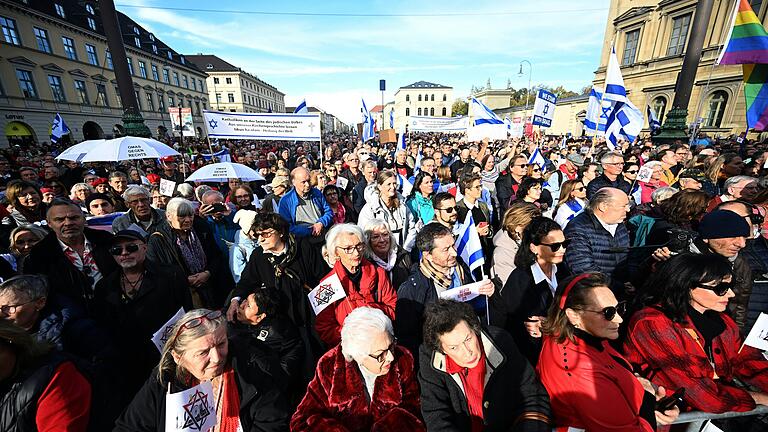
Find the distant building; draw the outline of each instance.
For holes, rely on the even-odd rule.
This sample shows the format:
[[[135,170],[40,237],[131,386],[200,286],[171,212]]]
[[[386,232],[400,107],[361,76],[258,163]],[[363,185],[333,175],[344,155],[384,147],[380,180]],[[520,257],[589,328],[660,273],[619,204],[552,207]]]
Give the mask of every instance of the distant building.
[[[219,111],[257,113],[285,112],[284,94],[272,85],[214,55],[199,55],[188,55],[187,60],[195,65],[207,74],[208,101],[212,109]]]
[[[320,114],[322,128],[323,132],[341,133],[350,131],[350,127],[344,123],[332,114],[313,106],[308,106],[307,108],[308,112],[312,114],[316,113]],[[293,113],[297,107],[289,106],[284,108],[284,112],[289,113]]]
[[[49,142],[50,125],[56,113],[60,113],[71,130],[71,138],[75,140],[104,138],[122,130],[122,108],[112,63],[96,1],[68,0],[2,0],[0,4],[0,48],[2,52],[0,63],[0,126],[4,132],[0,140],[0,146],[23,142]],[[171,129],[168,107],[191,108],[196,134],[203,136],[201,111],[207,108],[206,75],[181,55],[123,13],[117,13],[137,100],[146,124],[153,134],[162,135]]]
[[[395,118],[395,129],[400,130],[406,126],[409,116],[419,116],[450,117],[452,112],[453,96],[453,88],[448,86],[423,81],[419,81],[399,88],[395,94],[394,108]],[[387,115],[386,121],[389,122],[388,115],[389,111],[386,111]]]

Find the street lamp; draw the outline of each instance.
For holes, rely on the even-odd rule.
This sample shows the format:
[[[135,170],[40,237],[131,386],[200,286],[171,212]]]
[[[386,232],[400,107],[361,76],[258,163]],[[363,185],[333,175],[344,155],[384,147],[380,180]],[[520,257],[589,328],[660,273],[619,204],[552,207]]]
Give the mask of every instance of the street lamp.
[[[520,63],[520,68],[518,73],[518,77],[523,75],[523,63],[527,63],[529,67],[529,75],[528,86],[526,92],[526,108],[528,107],[529,101],[529,97],[531,88],[532,66],[530,61],[526,60],[522,60]]]

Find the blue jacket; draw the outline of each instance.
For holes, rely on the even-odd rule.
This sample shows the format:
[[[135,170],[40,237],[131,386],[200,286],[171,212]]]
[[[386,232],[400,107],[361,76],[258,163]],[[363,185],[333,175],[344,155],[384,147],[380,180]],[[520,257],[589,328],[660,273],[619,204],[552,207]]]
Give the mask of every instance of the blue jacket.
[[[620,293],[623,288],[624,282],[628,281],[627,255],[630,242],[628,231],[624,223],[619,224],[613,237],[590,211],[584,211],[573,218],[566,227],[564,233],[566,238],[570,239],[571,243],[566,251],[565,260],[572,274],[580,274],[586,272],[600,272],[610,276],[614,292]]]
[[[258,245],[256,241],[250,238],[241,231],[243,230],[239,230],[235,238],[235,242],[231,246],[229,255],[230,267],[234,279],[237,284],[240,280],[240,276],[247,264],[253,251]]]
[[[235,240],[236,234],[240,230],[240,226],[234,222],[234,216],[235,212],[231,212],[231,213],[217,221],[211,216],[207,216],[205,220],[209,227],[214,237],[214,239],[219,249],[228,257],[230,246]]]
[[[289,223],[290,232],[299,238],[311,236],[312,231],[310,225],[296,224],[296,210],[299,204],[299,199],[294,187],[281,198],[279,205],[279,213],[281,217]],[[322,223],[324,228],[328,228],[332,225],[333,219],[333,212],[324,197],[321,191],[315,188],[311,188],[309,197],[320,210],[321,215],[318,222]]]

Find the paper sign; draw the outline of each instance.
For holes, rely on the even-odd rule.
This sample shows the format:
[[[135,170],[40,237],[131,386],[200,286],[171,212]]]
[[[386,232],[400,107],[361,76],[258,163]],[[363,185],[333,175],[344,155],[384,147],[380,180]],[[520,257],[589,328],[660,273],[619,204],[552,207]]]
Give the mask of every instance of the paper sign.
[[[174,326],[179,319],[183,316],[185,312],[183,308],[180,308],[173,317],[172,317],[159,329],[153,334],[152,341],[155,345],[158,351],[162,352],[163,347],[165,343],[170,337]]]
[[[160,178],[159,191],[162,196],[172,197],[176,188],[176,182]]]
[[[442,299],[452,300],[460,302],[466,302],[472,300],[480,295],[479,288],[485,284],[488,280],[482,280],[482,281],[471,283],[447,290],[438,295]]]
[[[349,183],[348,179],[344,177],[337,177],[336,182],[336,186],[342,190],[346,190]]]
[[[768,351],[768,314],[761,312],[755,323],[746,338],[744,344],[758,349],[764,351]]]
[[[317,315],[330,305],[338,300],[346,297],[346,294],[336,273],[335,273],[324,280],[308,294],[308,298],[315,314]]]
[[[716,426],[709,420],[707,420],[704,426],[701,430],[701,432],[724,432],[723,430]]]
[[[205,381],[198,385],[187,390],[171,394],[170,392],[166,394],[166,407],[165,430],[171,432],[208,432],[217,424],[217,417],[214,404],[213,389],[212,385],[210,381]]]
[[[653,173],[653,168],[646,166],[644,166],[640,168],[636,177],[636,181],[646,183],[650,181],[652,177]]]

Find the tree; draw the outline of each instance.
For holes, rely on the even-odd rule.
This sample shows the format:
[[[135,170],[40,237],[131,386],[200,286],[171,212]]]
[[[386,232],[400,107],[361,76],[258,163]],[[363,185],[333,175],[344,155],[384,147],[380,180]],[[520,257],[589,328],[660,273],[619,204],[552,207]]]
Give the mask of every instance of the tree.
[[[468,104],[466,100],[460,99],[456,99],[452,105],[452,116],[464,115],[468,115]]]

